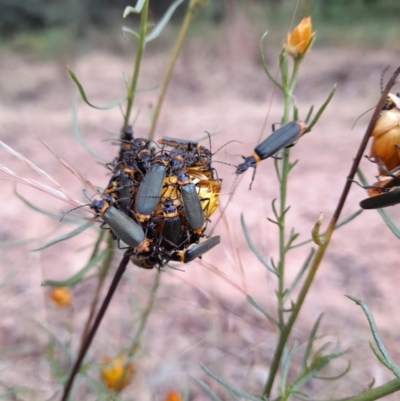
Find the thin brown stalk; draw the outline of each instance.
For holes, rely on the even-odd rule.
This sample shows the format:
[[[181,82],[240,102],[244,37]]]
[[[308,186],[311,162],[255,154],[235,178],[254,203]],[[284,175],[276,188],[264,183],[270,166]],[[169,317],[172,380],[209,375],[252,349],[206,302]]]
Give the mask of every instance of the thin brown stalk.
[[[108,253],[102,264],[98,278],[97,286],[91,304],[88,318],[85,324],[81,339],[80,353],[81,352],[90,327],[92,323],[99,300],[99,296],[109,269],[110,269],[114,253],[114,239],[113,241],[110,231],[107,234],[107,241]]]
[[[99,311],[96,317],[95,321],[86,338],[84,344],[81,349],[71,372],[68,380],[65,386],[63,394],[61,401],[67,401],[75,378],[81,366],[83,360],[88,350],[100,324],[103,318],[111,300],[126,269],[126,267],[130,259],[130,253],[126,252],[123,257],[113,279],[107,294]]]

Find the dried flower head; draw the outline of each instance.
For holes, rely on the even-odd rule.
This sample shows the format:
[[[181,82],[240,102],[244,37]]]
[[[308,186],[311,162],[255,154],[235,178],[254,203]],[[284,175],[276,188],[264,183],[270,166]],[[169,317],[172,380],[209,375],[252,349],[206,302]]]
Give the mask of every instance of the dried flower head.
[[[135,370],[132,362],[126,364],[127,355],[120,355],[115,358],[111,360],[107,357],[103,358],[103,363],[105,366],[101,371],[101,375],[102,379],[108,388],[115,390],[117,392],[119,392],[131,383]]]
[[[69,288],[67,287],[55,287],[50,293],[50,299],[60,307],[66,307],[70,305],[72,300],[72,294]]]
[[[313,39],[315,35],[315,32],[312,32],[312,27],[311,16],[303,19],[291,33],[289,32],[287,36],[287,41],[284,46],[286,52],[295,59],[302,58],[311,46]]]
[[[178,392],[174,391],[169,391],[167,395],[164,400],[165,401],[183,401],[183,399],[181,395]]]

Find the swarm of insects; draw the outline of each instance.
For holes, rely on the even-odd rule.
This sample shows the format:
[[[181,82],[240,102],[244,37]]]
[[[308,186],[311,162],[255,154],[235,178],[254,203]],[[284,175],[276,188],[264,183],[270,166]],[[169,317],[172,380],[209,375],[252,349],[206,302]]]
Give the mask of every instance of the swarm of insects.
[[[124,134],[119,157],[107,166],[112,170],[112,176],[101,200],[94,200],[90,206],[104,222],[122,247],[132,248],[131,260],[136,265],[143,268],[161,268],[171,261],[187,263],[202,255],[220,242],[220,236],[207,238],[204,232],[210,217],[217,209],[222,180],[217,177],[216,171],[211,166],[212,156],[211,151],[195,142],[171,139],[161,139],[158,144],[150,140],[133,137],[132,129],[128,128]]]

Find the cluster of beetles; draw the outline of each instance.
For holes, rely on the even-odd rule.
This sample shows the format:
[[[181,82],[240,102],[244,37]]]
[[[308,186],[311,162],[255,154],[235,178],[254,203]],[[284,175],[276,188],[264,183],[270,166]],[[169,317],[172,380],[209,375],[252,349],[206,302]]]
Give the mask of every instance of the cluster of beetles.
[[[131,249],[131,261],[136,265],[143,268],[161,268],[171,261],[187,263],[202,255],[220,242],[220,236],[207,237],[204,232],[210,217],[217,209],[222,180],[217,177],[216,170],[211,167],[212,157],[211,151],[195,142],[182,140],[162,139],[157,142],[141,138],[134,138],[132,129],[129,127],[125,130],[119,157],[106,166],[112,171],[111,179],[100,200],[94,200],[90,206],[109,229],[121,248]]]
[[[109,229],[121,248],[127,248],[131,254],[131,261],[136,265],[143,268],[162,268],[171,261],[187,263],[202,255],[220,243],[220,236],[207,237],[205,231],[211,215],[216,211],[222,182],[212,164],[212,155],[211,150],[193,141],[168,138],[161,139],[156,142],[142,138],[135,138],[132,130],[129,126],[124,132],[119,156],[106,166],[112,171],[111,179],[100,200],[95,200],[89,205],[96,215],[103,220],[103,226]],[[275,131],[255,148],[253,153],[245,159],[236,169],[236,174],[240,174],[251,167],[255,170],[259,162],[273,155],[281,149],[291,145],[307,130],[302,122],[289,122]]]
[[[222,183],[212,165],[212,151],[196,142],[181,139],[163,138],[156,142],[142,138],[134,138],[132,128],[128,127],[124,132],[119,156],[106,166],[112,171],[111,179],[100,200],[95,200],[89,205],[96,215],[103,220],[103,226],[109,229],[121,248],[126,248],[130,251],[132,263],[143,268],[161,268],[167,265],[170,261],[187,263],[201,256],[220,243],[220,236],[207,237],[205,231],[210,218],[218,207],[218,200]],[[371,151],[371,159],[378,163],[381,176],[374,185],[367,187],[370,197],[361,201],[360,206],[365,209],[380,208],[400,203],[400,96],[390,94],[372,133],[373,141]],[[243,157],[244,161],[236,167],[236,175],[242,174],[249,168],[253,168],[253,182],[257,164],[262,160],[275,155],[281,149],[291,146],[308,131],[304,123],[293,120],[277,129],[256,147],[250,156]]]

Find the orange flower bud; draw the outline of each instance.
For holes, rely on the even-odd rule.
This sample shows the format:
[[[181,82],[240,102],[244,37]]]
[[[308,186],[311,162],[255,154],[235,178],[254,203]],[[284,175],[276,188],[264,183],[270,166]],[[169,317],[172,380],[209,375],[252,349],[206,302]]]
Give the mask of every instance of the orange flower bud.
[[[373,131],[371,135],[374,139],[371,146],[370,157],[378,157],[389,171],[392,170],[400,165],[400,99],[396,96],[392,94],[389,94],[389,98],[395,106],[391,109],[383,113],[376,122]],[[380,174],[386,174],[386,170],[379,168]]]
[[[108,357],[103,358],[103,362],[105,366],[101,371],[101,375],[102,379],[108,388],[112,389],[119,392],[124,388],[130,384],[132,380],[134,372],[135,372],[133,363],[126,363],[126,355],[119,355],[119,356],[110,361]]]
[[[55,287],[50,293],[50,299],[60,307],[65,307],[70,305],[72,300],[72,294],[69,288],[67,287]]]
[[[312,28],[311,17],[307,17],[302,20],[293,31],[292,33],[289,32],[287,36],[287,41],[284,46],[287,53],[294,58],[300,58],[304,56],[310,45],[315,35],[315,32],[312,32]]]
[[[178,392],[174,391],[170,391],[165,398],[164,401],[183,401],[183,399],[182,397]]]

